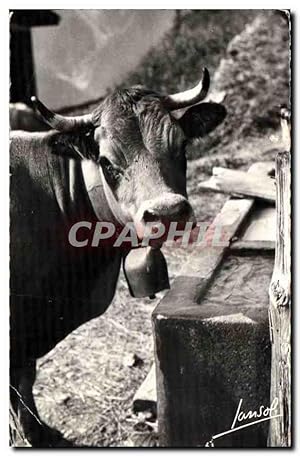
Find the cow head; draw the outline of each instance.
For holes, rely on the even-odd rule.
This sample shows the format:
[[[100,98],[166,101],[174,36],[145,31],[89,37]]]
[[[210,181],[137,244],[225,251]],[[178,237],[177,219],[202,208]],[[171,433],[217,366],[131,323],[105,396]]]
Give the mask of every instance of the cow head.
[[[35,106],[50,126],[59,131],[68,133],[74,148],[83,158],[93,158],[98,164],[103,178],[106,197],[110,205],[123,221],[134,221],[139,234],[147,222],[158,222],[167,223],[171,221],[184,222],[194,220],[193,211],[187,199],[186,184],[186,162],[185,149],[188,142],[204,136],[215,128],[224,119],[226,112],[222,105],[214,103],[198,103],[206,97],[209,87],[209,71],[204,68],[202,80],[196,87],[187,91],[167,96],[151,91],[141,86],[115,91],[104,100],[91,114],[77,117],[64,117],[53,113],[35,99]],[[179,118],[175,119],[174,112],[186,108],[186,112]]]

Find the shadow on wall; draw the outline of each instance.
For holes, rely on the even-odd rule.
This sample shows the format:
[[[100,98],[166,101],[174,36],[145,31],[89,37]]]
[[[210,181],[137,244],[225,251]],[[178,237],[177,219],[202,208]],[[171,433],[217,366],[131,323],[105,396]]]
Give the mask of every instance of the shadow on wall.
[[[159,42],[164,33],[172,26],[175,11],[167,10],[56,10],[61,19],[59,27],[33,28],[33,44],[38,94],[43,101],[54,109],[58,109],[65,106],[76,105],[103,96],[108,88],[121,82],[125,74],[132,71],[149,49]]]

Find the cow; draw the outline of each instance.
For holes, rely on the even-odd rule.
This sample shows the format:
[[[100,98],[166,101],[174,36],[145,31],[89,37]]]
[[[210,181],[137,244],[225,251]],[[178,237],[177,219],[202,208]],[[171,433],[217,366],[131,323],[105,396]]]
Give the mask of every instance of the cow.
[[[10,381],[12,413],[18,418],[24,434],[32,446],[58,446],[58,437],[40,419],[33,399],[32,388],[35,378],[36,360],[44,355],[76,328],[91,319],[104,313],[114,296],[124,250],[107,243],[97,247],[75,248],[68,241],[69,228],[81,220],[93,222],[109,221],[121,227],[131,221],[141,234],[147,221],[191,221],[195,216],[187,198],[186,181],[186,159],[185,150],[188,143],[209,133],[223,121],[227,112],[221,104],[204,101],[209,89],[209,72],[205,67],[200,83],[192,89],[171,95],[161,94],[141,86],[117,90],[106,97],[92,113],[74,117],[65,117],[51,111],[37,99],[34,99],[35,107],[52,130],[45,132],[12,132],[10,141],[11,163],[10,198],[11,202],[10,229],[10,291]],[[91,175],[98,175],[95,183]]]

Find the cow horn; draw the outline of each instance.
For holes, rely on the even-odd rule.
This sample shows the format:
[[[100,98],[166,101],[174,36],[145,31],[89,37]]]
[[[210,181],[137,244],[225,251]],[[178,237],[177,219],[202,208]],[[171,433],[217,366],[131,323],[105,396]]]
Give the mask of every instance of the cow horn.
[[[171,110],[175,110],[185,108],[196,104],[205,98],[208,92],[210,83],[210,77],[207,68],[203,68],[203,75],[202,79],[198,84],[198,85],[191,89],[175,94],[169,95],[165,98],[164,103],[165,107]]]
[[[78,130],[91,128],[93,125],[92,119],[92,115],[90,114],[79,116],[69,117],[65,117],[61,115],[55,113],[51,111],[37,98],[34,96],[30,98],[32,102],[36,111],[40,114],[47,124],[49,124],[52,128],[62,132],[69,132]]]

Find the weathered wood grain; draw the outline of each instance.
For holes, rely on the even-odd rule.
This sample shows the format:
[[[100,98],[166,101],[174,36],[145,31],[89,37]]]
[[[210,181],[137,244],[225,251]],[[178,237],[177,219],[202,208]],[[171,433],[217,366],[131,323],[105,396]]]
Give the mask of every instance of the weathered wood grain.
[[[230,194],[234,196],[258,198],[274,203],[276,195],[275,182],[273,178],[267,176],[262,179],[261,174],[252,173],[224,168],[216,167],[213,170],[213,175],[210,179],[199,184],[198,187],[201,190],[206,190]]]
[[[240,239],[242,240],[237,240],[231,243],[230,248],[232,250],[239,250],[237,251],[246,250],[252,250],[267,251],[271,251],[275,250],[275,241],[265,240],[246,240]]]
[[[259,207],[256,205],[255,209],[247,221],[247,225],[240,237],[240,241],[273,241],[275,244],[276,234],[276,212],[275,207],[267,206],[263,207]]]
[[[290,447],[292,442],[291,429],[291,168],[291,158],[289,152],[280,152],[276,160],[276,173],[277,187],[276,198],[277,220],[275,259],[274,269],[269,291],[270,301],[269,314],[272,349],[271,390],[270,402],[277,398],[279,403],[276,411],[281,417],[270,420],[269,447]]]

